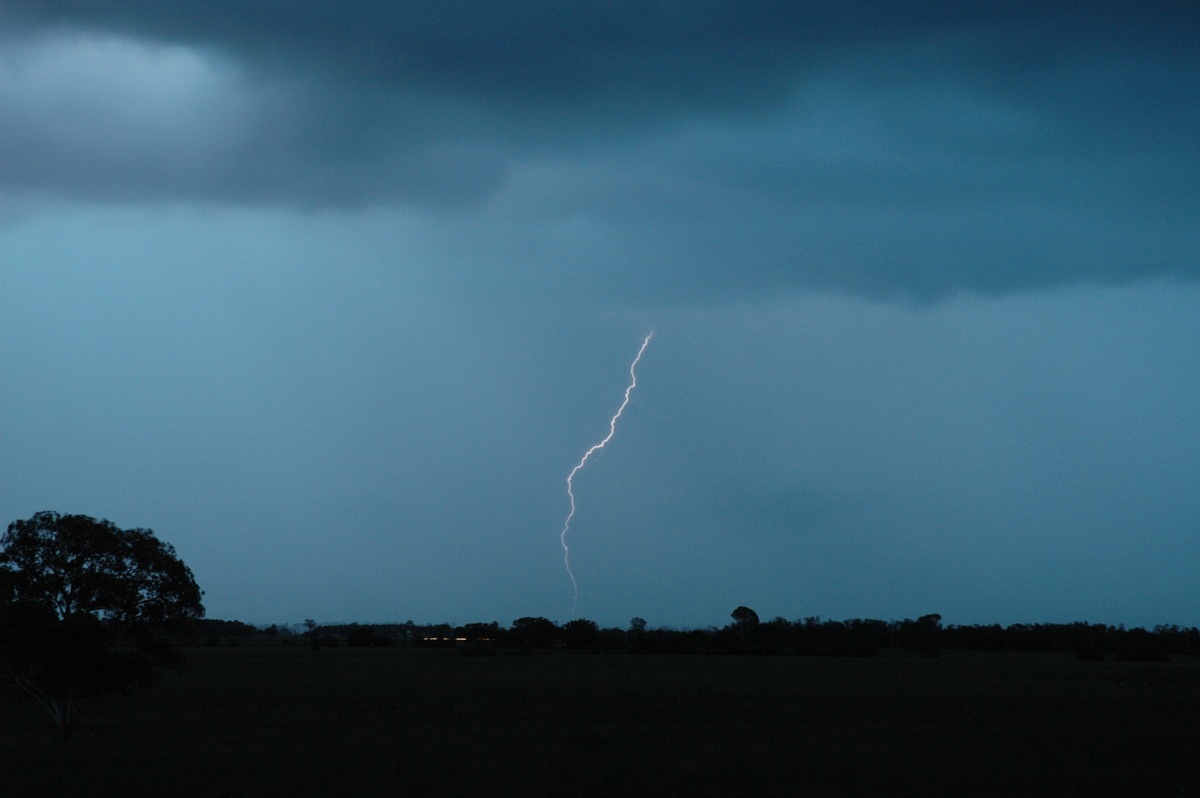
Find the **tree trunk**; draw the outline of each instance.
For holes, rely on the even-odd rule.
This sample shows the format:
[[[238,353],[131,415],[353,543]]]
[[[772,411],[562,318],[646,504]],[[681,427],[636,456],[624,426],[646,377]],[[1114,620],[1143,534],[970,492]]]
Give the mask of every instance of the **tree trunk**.
[[[74,720],[76,713],[75,698],[70,695],[65,696],[48,698],[48,706],[54,723],[62,738],[68,737],[75,730]]]

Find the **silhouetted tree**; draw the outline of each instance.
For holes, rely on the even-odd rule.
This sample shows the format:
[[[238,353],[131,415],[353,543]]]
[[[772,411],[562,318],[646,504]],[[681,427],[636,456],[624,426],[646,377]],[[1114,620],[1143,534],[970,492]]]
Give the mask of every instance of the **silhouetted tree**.
[[[581,618],[570,621],[562,627],[563,637],[569,647],[579,649],[590,648],[595,643],[599,629],[598,625],[593,621]]]
[[[558,627],[551,621],[543,617],[522,617],[513,621],[510,633],[515,643],[525,647],[543,647],[553,645],[558,635]]]
[[[633,652],[642,650],[646,646],[647,632],[647,623],[645,619],[635,616],[630,620],[630,624],[625,636],[625,641],[629,651]]]
[[[745,606],[739,606],[730,614],[737,625],[742,626],[753,627],[759,624],[759,617],[755,611]]]
[[[111,523],[86,516],[41,512],[27,520],[12,522],[0,542],[0,678],[31,696],[47,711],[64,737],[78,726],[78,702],[83,698],[146,683],[158,666],[174,661],[170,640],[202,616],[201,593],[188,567],[176,556],[173,548],[145,529],[122,530]]]
[[[755,611],[745,606],[739,606],[730,614],[734,621],[733,627],[741,641],[745,642],[750,636],[759,624],[759,617]]]
[[[940,644],[941,618],[940,614],[933,613],[920,616],[913,624],[914,646],[920,653],[926,656],[936,656],[940,654]]]

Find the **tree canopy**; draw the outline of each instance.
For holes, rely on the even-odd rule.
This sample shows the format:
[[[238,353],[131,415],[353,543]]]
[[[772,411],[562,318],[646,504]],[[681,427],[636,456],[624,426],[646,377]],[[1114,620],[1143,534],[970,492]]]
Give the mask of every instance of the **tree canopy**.
[[[178,558],[173,548],[146,529],[121,529],[107,520],[43,511],[29,519],[13,522],[0,540],[0,678],[35,698],[49,713],[64,736],[77,726],[78,701],[86,696],[123,689],[148,680],[155,667],[171,660],[170,638],[203,615],[202,594],[189,568]]]

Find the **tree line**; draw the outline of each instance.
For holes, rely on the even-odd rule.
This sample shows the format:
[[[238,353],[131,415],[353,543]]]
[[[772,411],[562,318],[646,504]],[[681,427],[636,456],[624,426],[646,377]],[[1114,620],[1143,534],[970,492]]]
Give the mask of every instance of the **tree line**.
[[[494,650],[558,650],[600,653],[658,654],[733,654],[815,656],[873,656],[886,651],[901,651],[933,657],[943,651],[1012,651],[1068,653],[1086,659],[1165,660],[1177,655],[1200,655],[1200,628],[1161,624],[1150,629],[1087,622],[971,625],[944,624],[937,613],[899,620],[858,619],[834,620],[813,616],[791,621],[782,617],[761,621],[753,610],[738,606],[725,626],[695,629],[651,628],[643,618],[634,617],[626,627],[604,627],[584,617],[560,624],[539,616],[520,617],[507,626],[494,622],[419,624],[415,623],[319,625],[310,620],[296,639],[314,648],[343,646],[354,647],[399,645],[452,648],[481,653]],[[201,620],[201,629],[210,639],[238,637],[231,632],[239,628],[243,636],[278,636],[280,627],[261,629],[237,622]]]

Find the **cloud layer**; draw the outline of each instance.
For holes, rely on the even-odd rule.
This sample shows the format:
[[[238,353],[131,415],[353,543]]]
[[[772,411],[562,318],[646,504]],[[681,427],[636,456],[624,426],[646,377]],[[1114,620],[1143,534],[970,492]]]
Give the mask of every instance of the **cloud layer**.
[[[529,283],[569,293],[589,285],[614,296],[695,301],[815,288],[922,298],[963,291],[999,293],[1041,286],[1197,275],[1200,186],[1200,56],[1193,45],[1198,27],[1184,2],[1143,11],[1115,1],[1073,11],[1041,5],[946,4],[738,3],[356,3],[348,7],[285,3],[5,2],[7,57],[0,64],[0,171],[6,196],[128,202],[170,201],[314,208],[403,207],[455,228],[449,249],[464,245],[462,282],[496,290],[488,250],[518,251],[534,266]]]

